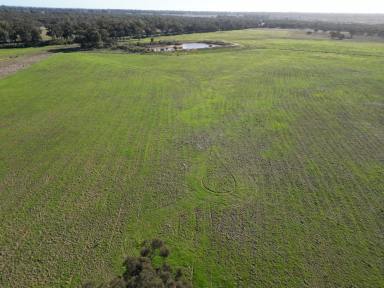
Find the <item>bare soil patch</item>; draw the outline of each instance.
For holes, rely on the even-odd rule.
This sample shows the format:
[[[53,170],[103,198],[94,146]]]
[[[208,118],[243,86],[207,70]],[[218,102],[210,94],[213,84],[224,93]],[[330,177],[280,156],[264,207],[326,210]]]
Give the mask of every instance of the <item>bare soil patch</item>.
[[[5,61],[0,62],[0,79],[12,74],[13,74],[22,69],[24,69],[35,63],[36,63],[50,56],[51,54],[46,52],[42,53],[25,56],[10,58]]]

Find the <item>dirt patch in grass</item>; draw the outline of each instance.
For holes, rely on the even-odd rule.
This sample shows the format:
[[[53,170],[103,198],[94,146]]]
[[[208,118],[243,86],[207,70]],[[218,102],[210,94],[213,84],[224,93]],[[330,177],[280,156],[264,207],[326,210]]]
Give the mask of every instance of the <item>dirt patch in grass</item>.
[[[189,136],[183,139],[179,140],[176,144],[176,148],[181,148],[187,145],[199,151],[204,151],[208,149],[212,144],[213,140],[215,137],[215,135],[210,134],[206,132],[202,132],[200,133],[196,133]]]
[[[50,56],[50,53],[39,53],[41,54],[37,54],[20,57],[11,57],[5,61],[0,62],[0,79],[12,74],[13,74],[22,69],[24,69],[35,63],[36,63]]]

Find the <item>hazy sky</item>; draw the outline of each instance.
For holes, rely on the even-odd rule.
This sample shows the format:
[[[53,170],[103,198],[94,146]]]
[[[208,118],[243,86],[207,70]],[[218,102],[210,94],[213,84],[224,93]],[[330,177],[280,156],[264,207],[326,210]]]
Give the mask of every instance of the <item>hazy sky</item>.
[[[384,13],[384,0],[318,0],[314,1],[310,0],[224,0],[191,0],[187,1],[183,0],[91,0],[80,1],[70,0],[10,0],[6,1],[0,0],[0,5],[25,6],[52,7],[96,8],[136,9],[171,10],[227,11],[239,11],[298,12],[336,12],[359,13]]]

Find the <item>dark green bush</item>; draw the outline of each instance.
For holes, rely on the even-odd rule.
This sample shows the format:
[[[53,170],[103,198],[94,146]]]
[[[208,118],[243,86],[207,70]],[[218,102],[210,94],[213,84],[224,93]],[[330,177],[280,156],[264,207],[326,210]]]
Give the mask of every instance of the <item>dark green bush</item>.
[[[139,257],[130,256],[126,258],[123,264],[125,270],[122,276],[117,277],[108,283],[102,284],[98,286],[92,283],[88,283],[83,286],[85,288],[93,288],[97,287],[102,288],[188,288],[193,286],[185,277],[181,269],[177,269],[174,271],[172,267],[166,262],[166,258],[169,256],[170,252],[161,239],[154,239],[151,241],[143,241]],[[155,265],[153,260],[157,257],[161,257],[162,261],[162,265]]]

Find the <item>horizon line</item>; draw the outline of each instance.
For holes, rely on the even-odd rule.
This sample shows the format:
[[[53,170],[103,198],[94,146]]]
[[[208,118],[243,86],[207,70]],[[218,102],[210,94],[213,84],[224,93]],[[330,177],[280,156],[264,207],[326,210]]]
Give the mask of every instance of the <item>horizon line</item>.
[[[70,7],[48,6],[25,6],[19,5],[15,6],[11,5],[5,5],[1,4],[0,7],[21,8],[47,9],[58,9],[89,10],[105,10],[128,11],[137,11],[160,12],[187,12],[218,13],[290,13],[295,14],[293,13],[300,14],[334,14],[357,15],[383,15],[384,17],[384,12],[358,12],[360,13],[354,12],[326,12],[300,11],[302,12],[296,11],[240,11],[242,10],[234,11],[236,10],[230,11],[231,10],[226,11],[222,10],[223,11],[217,10],[185,10],[153,9],[149,9],[127,8],[101,8],[79,7]]]

